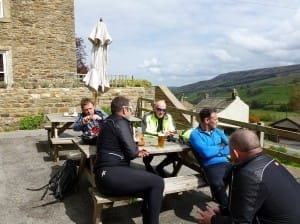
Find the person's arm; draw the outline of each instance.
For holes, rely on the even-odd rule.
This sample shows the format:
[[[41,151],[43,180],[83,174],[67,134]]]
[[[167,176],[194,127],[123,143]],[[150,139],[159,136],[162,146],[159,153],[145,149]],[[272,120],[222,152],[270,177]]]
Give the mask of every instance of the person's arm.
[[[73,127],[71,128],[75,131],[82,131],[84,126],[83,121],[82,122],[83,117],[82,114],[79,114],[77,118],[75,120],[71,127]]]
[[[118,119],[118,123],[116,125],[118,131],[119,137],[119,139],[121,143],[123,152],[125,156],[128,160],[131,160],[139,156],[139,152],[138,147],[133,138],[131,127],[128,122],[127,120],[123,119],[119,120]]]
[[[255,170],[253,172],[249,172],[242,170],[236,174],[233,175],[230,207],[229,209],[231,213],[232,223],[243,223],[247,224],[253,223],[256,214],[260,208],[268,194],[267,190],[263,184],[258,176],[254,174]],[[244,169],[243,167],[239,169]]]
[[[176,133],[176,126],[175,122],[173,118],[170,114],[167,114],[169,120],[168,125],[169,126],[165,128],[167,129],[165,129],[167,133],[167,135],[174,134]]]
[[[208,143],[205,139],[204,133],[203,134],[198,131],[199,130],[195,130],[191,133],[189,141],[192,146],[193,149],[198,152],[203,159],[206,159],[211,158],[217,156],[220,152],[220,147],[218,143],[218,145],[214,145],[208,144]]]
[[[219,135],[220,135],[221,141],[220,149],[220,153],[225,156],[228,156],[230,152],[229,145],[229,140],[227,136],[225,134],[223,130],[219,129],[216,130]]]

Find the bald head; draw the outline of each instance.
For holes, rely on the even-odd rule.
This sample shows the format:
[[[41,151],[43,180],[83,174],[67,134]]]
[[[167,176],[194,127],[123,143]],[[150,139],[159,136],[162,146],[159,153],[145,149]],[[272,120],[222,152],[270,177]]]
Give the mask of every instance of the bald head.
[[[252,131],[245,129],[238,129],[231,135],[230,140],[230,148],[233,149],[243,152],[249,152],[254,149],[260,148],[260,142],[257,135]]]

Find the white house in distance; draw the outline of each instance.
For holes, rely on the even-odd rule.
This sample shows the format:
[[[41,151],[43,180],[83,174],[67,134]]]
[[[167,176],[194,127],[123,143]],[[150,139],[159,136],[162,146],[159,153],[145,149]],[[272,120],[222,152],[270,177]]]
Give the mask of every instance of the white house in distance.
[[[249,107],[245,102],[241,100],[236,89],[233,89],[233,91],[231,95],[231,97],[210,97],[207,93],[205,96],[195,107],[197,113],[198,112],[199,113],[201,109],[208,107],[217,109],[217,112],[219,117],[244,122],[249,122]],[[233,125],[225,124],[224,124],[220,122],[219,125],[224,126],[234,127]]]

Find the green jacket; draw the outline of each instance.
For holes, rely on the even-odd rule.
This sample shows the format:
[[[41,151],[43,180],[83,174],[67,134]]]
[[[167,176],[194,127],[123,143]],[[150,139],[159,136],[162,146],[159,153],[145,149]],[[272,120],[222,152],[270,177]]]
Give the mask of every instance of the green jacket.
[[[158,124],[158,118],[156,117],[154,112],[150,112],[146,114],[145,114],[142,121],[142,129],[143,133],[151,135],[156,135],[158,134],[157,130]],[[176,129],[174,121],[171,115],[166,113],[163,119],[163,125],[162,123],[163,131],[164,133],[169,131],[171,132],[175,132]]]

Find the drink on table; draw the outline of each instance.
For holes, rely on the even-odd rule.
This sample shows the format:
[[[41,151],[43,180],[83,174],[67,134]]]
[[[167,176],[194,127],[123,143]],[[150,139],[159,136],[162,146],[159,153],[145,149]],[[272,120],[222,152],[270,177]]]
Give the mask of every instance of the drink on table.
[[[162,133],[158,133],[158,147],[163,148],[164,147],[165,135]]]

